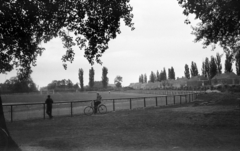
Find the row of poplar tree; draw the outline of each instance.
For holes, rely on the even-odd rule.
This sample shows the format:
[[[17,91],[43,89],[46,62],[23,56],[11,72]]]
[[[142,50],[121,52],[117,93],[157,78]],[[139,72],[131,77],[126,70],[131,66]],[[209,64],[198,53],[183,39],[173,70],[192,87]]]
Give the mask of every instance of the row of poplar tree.
[[[102,70],[102,82],[101,80],[103,88],[107,88],[109,80],[108,76],[107,78],[108,70],[106,67],[103,67]],[[90,89],[94,87],[94,81],[95,83],[94,79],[95,71],[93,67],[92,66],[90,70],[89,68],[89,82],[88,84]],[[80,83],[81,91],[84,91],[84,72],[82,68],[80,69],[79,70],[79,71],[78,75]]]
[[[141,74],[139,77],[139,83],[155,82],[159,82],[169,79],[175,79],[175,72],[173,67],[172,67],[168,69],[168,78],[167,75],[165,68],[163,68],[163,70],[159,73],[158,69],[156,73],[156,75],[152,70],[150,75],[149,77],[149,81],[147,81],[147,75],[145,74]]]
[[[211,79],[217,74],[221,74],[222,72],[222,66],[221,59],[223,55],[220,55],[218,52],[215,57],[213,56],[209,57],[211,58],[206,57],[204,61],[202,63],[202,67],[201,71],[202,71],[201,75],[209,79]],[[141,74],[139,77],[139,83],[156,82],[160,82],[169,79],[175,79],[175,75],[174,68],[172,67],[168,69],[168,78],[167,75],[165,68],[159,73],[157,70],[156,74],[152,71],[149,77],[149,82],[147,79],[147,75],[145,74]],[[232,66],[234,61],[235,61],[236,70],[236,74],[239,75],[240,75],[240,51],[239,51],[234,55],[235,54],[226,53],[225,66],[224,71],[225,73],[229,72],[233,72]],[[184,72],[185,78],[191,79],[189,78],[192,77],[200,75],[198,71],[197,65],[196,63],[192,61],[191,64],[191,69],[186,63],[185,66],[185,70]]]
[[[102,84],[102,88],[108,88],[109,78],[107,77],[108,71],[109,70],[105,67],[103,67],[102,70],[102,78],[101,82]],[[94,81],[95,71],[93,67],[89,70],[89,81],[88,85],[90,89],[93,89],[94,88],[94,84],[98,81]],[[80,71],[79,72],[78,74],[81,90],[82,91],[84,91],[84,72],[82,68],[78,70]],[[122,87],[122,83],[123,79],[121,76],[117,75],[114,80],[114,83],[117,88],[121,88]]]
[[[209,57],[211,58],[206,57],[204,61],[202,62],[202,66],[201,71],[202,71],[201,75],[209,79],[211,79],[217,74],[221,74],[222,72],[222,66],[221,59],[223,55],[220,55],[218,52],[215,57],[213,56]],[[226,53],[224,73],[233,72],[233,70],[232,66],[234,61],[235,61],[236,70],[236,74],[239,75],[240,75],[240,52],[238,51],[235,55],[228,53]],[[185,65],[185,69],[184,73],[185,77],[189,79],[190,78],[190,74],[191,72],[191,77],[193,77],[199,75],[198,70],[196,63],[192,61],[191,66],[190,72],[189,72],[189,68],[187,64]]]

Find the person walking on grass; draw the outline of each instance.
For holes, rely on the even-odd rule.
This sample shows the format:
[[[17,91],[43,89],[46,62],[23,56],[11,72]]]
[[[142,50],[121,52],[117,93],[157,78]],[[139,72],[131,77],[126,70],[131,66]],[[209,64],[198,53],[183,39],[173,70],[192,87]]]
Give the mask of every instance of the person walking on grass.
[[[101,104],[102,97],[101,96],[98,92],[97,95],[96,101],[95,99],[94,101],[94,114],[98,113],[97,112],[97,108],[99,104]]]
[[[53,101],[50,96],[49,94],[48,97],[45,102],[46,106],[47,104],[47,108],[46,112],[48,115],[51,120],[53,116],[52,115],[52,107]]]

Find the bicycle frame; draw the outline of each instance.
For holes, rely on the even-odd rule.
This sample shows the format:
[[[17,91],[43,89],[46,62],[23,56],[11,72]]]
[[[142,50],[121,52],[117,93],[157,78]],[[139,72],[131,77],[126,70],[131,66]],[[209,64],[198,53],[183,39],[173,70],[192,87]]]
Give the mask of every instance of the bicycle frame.
[[[92,101],[90,106],[85,107],[84,112],[85,115],[90,115],[94,114],[95,110],[94,101]],[[97,107],[97,113],[101,113],[99,114],[103,113],[106,113],[107,112],[107,108],[104,104],[100,103]]]

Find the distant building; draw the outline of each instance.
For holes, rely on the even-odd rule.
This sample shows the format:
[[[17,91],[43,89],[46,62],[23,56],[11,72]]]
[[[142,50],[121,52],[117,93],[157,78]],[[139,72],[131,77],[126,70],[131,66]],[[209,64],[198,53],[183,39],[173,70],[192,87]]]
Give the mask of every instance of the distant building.
[[[173,83],[173,87],[176,88],[181,88],[187,86],[187,83],[188,79],[184,77],[180,78],[177,78]]]
[[[142,87],[142,83],[130,83],[129,87],[130,87],[134,89],[141,89]]]
[[[191,78],[187,81],[187,86],[190,87],[197,87],[206,86],[211,84],[210,79],[209,81],[206,77],[198,75],[199,76],[195,76]]]
[[[160,82],[156,82],[152,83],[154,82],[148,82],[150,83],[146,83],[142,84],[142,87],[140,88],[145,89],[156,89],[161,87],[161,83]]]
[[[225,85],[239,85],[240,83],[240,77],[236,75],[236,74],[232,72],[227,72],[229,73],[218,74],[212,78],[211,83],[212,81],[212,85],[220,85],[218,84]]]

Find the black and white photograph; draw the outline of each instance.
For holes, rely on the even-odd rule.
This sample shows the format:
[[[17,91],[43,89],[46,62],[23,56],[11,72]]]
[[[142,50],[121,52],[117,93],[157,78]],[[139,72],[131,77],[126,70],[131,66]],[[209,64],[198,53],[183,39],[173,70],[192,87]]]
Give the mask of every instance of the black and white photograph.
[[[240,0],[0,0],[0,151],[240,151],[240,145]]]

